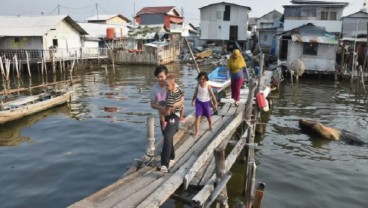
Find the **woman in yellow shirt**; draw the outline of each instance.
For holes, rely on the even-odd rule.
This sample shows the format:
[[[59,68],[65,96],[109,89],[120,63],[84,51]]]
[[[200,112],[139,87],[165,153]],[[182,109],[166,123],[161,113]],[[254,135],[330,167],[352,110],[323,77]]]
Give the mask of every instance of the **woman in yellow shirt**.
[[[227,63],[227,68],[228,68],[230,72],[231,82],[231,89],[232,99],[234,99],[235,103],[235,105],[238,105],[240,100],[240,90],[243,83],[244,78],[243,69],[244,68],[246,67],[246,63],[241,53],[238,49],[235,49],[230,57],[230,58]]]

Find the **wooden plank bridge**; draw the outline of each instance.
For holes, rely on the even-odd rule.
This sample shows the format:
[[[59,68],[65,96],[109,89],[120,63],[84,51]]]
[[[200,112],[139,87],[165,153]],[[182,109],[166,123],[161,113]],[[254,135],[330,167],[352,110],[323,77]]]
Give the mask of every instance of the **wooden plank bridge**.
[[[257,87],[257,82],[251,79],[247,87],[241,90],[241,104],[237,106],[229,99],[223,99],[217,115],[212,115],[213,123],[213,130],[209,131],[208,123],[206,119],[202,119],[200,137],[196,138],[190,133],[194,127],[195,116],[191,115],[187,116],[184,122],[174,137],[174,142],[176,158],[174,163],[169,169],[169,173],[163,173],[159,171],[160,163],[159,151],[161,150],[161,143],[156,144],[156,152],[154,157],[145,156],[120,179],[114,183],[91,195],[69,206],[69,208],[103,208],[107,207],[118,208],[141,207],[141,208],[152,207],[158,207],[174,194],[177,189],[181,187],[185,189],[189,186],[203,187],[193,198],[188,200],[191,206],[196,207],[208,207],[215,200],[226,203],[227,199],[226,190],[226,183],[231,176],[229,170],[244,147],[251,149],[258,145],[253,143],[254,139],[255,115],[253,110],[254,92]],[[222,157],[214,157],[214,152],[224,149],[234,133],[239,126],[243,127],[243,135],[237,142],[230,153],[219,164],[217,159]],[[252,172],[247,173],[247,179],[244,183],[254,183],[245,185],[246,189],[244,191],[250,195],[249,201],[255,201],[254,179],[255,175],[254,151],[247,151],[252,155],[248,156],[249,168]],[[153,125],[153,117],[148,118],[149,125]],[[265,77],[270,78],[270,73],[265,73]],[[148,134],[155,135],[149,130]],[[149,136],[149,143],[153,143]],[[218,170],[223,171],[220,175]],[[146,152],[152,152],[152,149]]]

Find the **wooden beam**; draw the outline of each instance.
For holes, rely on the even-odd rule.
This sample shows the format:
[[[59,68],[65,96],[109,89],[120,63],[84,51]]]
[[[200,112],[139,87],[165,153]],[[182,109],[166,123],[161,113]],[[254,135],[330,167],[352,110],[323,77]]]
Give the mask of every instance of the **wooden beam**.
[[[49,83],[44,84],[36,86],[25,88],[24,87],[22,88],[13,89],[7,90],[0,91],[0,95],[4,95],[6,93],[9,93],[7,94],[23,91],[25,91],[36,88],[45,87],[51,85],[53,85],[58,84],[71,82],[71,84],[77,83],[81,81],[78,80],[64,80],[66,81],[61,81]]]
[[[214,149],[218,147],[218,146],[226,136],[235,130],[241,124],[243,116],[243,114],[238,114],[232,121],[211,143],[201,155],[198,159],[189,170],[187,174],[185,175],[184,180],[184,189],[187,189],[191,181],[195,175],[203,165],[203,163],[209,159],[212,156]]]
[[[215,200],[216,200],[223,190],[224,189],[226,189],[226,185],[228,181],[229,181],[232,175],[231,172],[227,172],[223,177],[217,184],[215,189],[213,191],[210,197],[209,203],[208,201],[204,206],[205,208],[209,208]],[[223,205],[228,203],[226,201],[222,201],[220,205],[220,207],[227,207]],[[227,199],[227,195],[222,195],[223,198]]]

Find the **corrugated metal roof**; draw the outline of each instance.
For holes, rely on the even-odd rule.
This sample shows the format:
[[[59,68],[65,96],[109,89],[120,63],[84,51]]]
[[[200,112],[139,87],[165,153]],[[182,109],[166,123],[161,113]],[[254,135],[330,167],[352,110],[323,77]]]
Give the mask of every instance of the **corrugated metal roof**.
[[[163,42],[153,42],[145,44],[143,45],[147,46],[157,48],[163,47],[168,45],[169,43],[165,41]]]
[[[291,34],[292,40],[292,41],[297,42],[317,43],[330,44],[337,45],[338,43],[338,42],[335,37],[327,36],[304,36],[297,34],[293,34],[292,36]]]
[[[87,34],[87,32],[81,28],[78,24],[67,15],[58,15],[56,16],[0,16],[0,36],[42,36],[55,27],[60,21],[64,20],[68,22],[73,28],[83,35]]]
[[[141,15],[142,14],[163,14],[161,13],[165,14],[169,12],[176,7],[174,6],[163,6],[161,7],[146,7],[142,8],[138,13],[137,11],[137,16]]]

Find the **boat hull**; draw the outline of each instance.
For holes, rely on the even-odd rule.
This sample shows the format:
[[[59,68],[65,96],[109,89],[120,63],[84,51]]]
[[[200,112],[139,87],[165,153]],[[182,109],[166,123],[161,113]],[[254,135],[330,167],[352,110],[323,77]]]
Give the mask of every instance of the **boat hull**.
[[[6,109],[4,110],[0,110],[0,124],[3,124],[10,121],[16,120],[35,113],[60,105],[70,101],[73,91],[68,91],[58,96],[52,97],[48,99],[34,103],[28,104],[22,104],[22,98],[21,100],[17,100],[9,103],[5,103],[5,105],[11,106],[12,105],[19,104],[19,106],[15,108]],[[36,102],[36,98],[38,98],[41,96],[32,96],[29,98],[25,98],[24,97],[23,102],[31,102],[33,97]]]
[[[220,92],[230,86],[231,82],[230,77],[228,73],[228,71],[226,67],[218,67],[215,69],[208,75],[209,79],[208,84],[212,87],[215,92]]]

